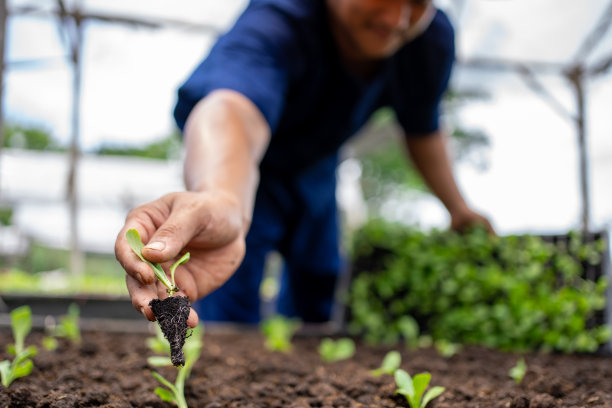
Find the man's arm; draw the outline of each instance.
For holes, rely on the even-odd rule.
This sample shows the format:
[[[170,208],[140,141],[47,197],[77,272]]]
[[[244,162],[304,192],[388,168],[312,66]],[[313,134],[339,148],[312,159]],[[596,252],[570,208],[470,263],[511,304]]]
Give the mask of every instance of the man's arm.
[[[270,129],[262,114],[252,102],[240,93],[229,90],[216,90],[195,106],[186,123],[184,133],[186,156],[184,166],[184,174],[187,190],[201,192],[210,191],[223,192],[238,200],[244,225],[247,229],[250,223],[259,176],[258,165],[267,147],[270,137]]]
[[[451,229],[460,230],[475,224],[482,224],[493,234],[493,229],[489,221],[483,216],[473,211],[466,203],[456,183],[447,149],[446,137],[444,133],[439,130],[430,135],[418,137],[407,137],[406,141],[409,154],[415,166],[422,176],[429,189],[437,196],[447,209],[451,217]]]
[[[258,180],[258,164],[268,144],[270,132],[266,121],[255,105],[240,93],[227,90],[219,90],[212,93],[196,105],[189,116],[184,131],[186,151],[185,168],[185,181],[189,191],[172,193],[134,209],[129,213],[116,241],[115,252],[117,258],[127,272],[126,281],[133,305],[150,320],[155,320],[148,303],[153,299],[167,297],[163,285],[159,284],[149,266],[139,260],[131,250],[125,237],[126,230],[133,228],[139,231],[145,245],[142,253],[149,261],[163,263],[171,261],[184,252],[190,252],[191,260],[177,269],[176,281],[182,295],[187,295],[192,302],[205,296],[224,283],[235,271],[244,257],[246,234],[250,223]],[[197,315],[192,310],[188,323],[192,328],[197,322]]]

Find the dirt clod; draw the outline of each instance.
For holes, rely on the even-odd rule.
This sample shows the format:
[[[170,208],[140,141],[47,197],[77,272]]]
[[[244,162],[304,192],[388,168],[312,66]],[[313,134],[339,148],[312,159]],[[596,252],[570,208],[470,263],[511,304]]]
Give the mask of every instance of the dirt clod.
[[[177,296],[172,296],[162,300],[158,299],[153,299],[149,304],[158,322],[165,337],[170,344],[171,352],[171,361],[174,366],[181,366],[185,364],[185,359],[182,348],[185,342],[187,330],[187,320],[190,310],[190,304],[187,297]]]

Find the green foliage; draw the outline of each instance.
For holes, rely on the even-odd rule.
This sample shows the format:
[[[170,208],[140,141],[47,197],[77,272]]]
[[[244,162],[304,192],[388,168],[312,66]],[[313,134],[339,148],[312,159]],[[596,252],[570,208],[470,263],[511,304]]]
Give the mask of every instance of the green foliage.
[[[155,324],[155,329],[156,337],[150,337],[146,339],[146,344],[149,348],[149,349],[155,353],[165,355],[171,355],[171,350],[170,345],[166,338],[165,338],[160,326]]]
[[[12,221],[13,211],[12,207],[4,206],[0,206],[0,225],[9,226],[7,225],[12,225]]]
[[[97,149],[94,153],[100,155],[128,156],[135,157],[139,157],[157,159],[174,159],[179,157],[181,146],[181,140],[177,133],[174,133],[158,141],[149,144],[143,147],[129,147],[106,144]]]
[[[32,127],[27,127],[16,125],[7,125],[4,129],[4,147],[11,148],[18,148],[31,150],[48,151],[65,151],[65,148],[61,148],[52,137],[48,131]]]
[[[270,351],[287,352],[291,351],[292,347],[291,340],[293,336],[301,326],[301,322],[296,319],[292,319],[279,315],[268,318],[261,322],[260,329],[265,338],[264,346]]]
[[[520,384],[522,381],[527,371],[527,366],[524,358],[522,357],[517,361],[516,365],[509,369],[508,376],[514,380],[516,384]]]
[[[354,261],[354,277],[348,298],[348,305],[351,315],[349,328],[353,334],[364,334],[366,340],[375,343],[397,343],[405,334],[406,315],[419,322],[420,329],[430,335],[435,343],[444,340],[452,343],[477,344],[508,350],[556,350],[566,352],[593,352],[610,337],[610,329],[605,326],[588,326],[595,313],[604,309],[607,282],[603,276],[594,281],[583,278],[583,264],[598,264],[606,242],[584,243],[580,235],[572,233],[567,242],[550,243],[531,235],[520,236],[492,237],[480,228],[461,235],[454,232],[431,231],[427,233],[374,219],[355,236],[352,248]]]
[[[194,364],[199,359],[203,345],[203,336],[204,330],[202,325],[198,325],[186,339],[183,349],[185,356],[185,365],[178,368],[177,374],[174,384],[157,372],[152,372],[152,376],[164,387],[156,387],[154,392],[164,401],[176,404],[180,408],[188,408],[184,394],[185,382],[189,377]],[[160,329],[156,327],[156,336],[147,339],[147,345],[156,353],[163,353],[163,356],[152,356],[147,359],[148,364],[154,367],[168,367],[173,366],[170,356],[170,345],[164,337]]]
[[[167,291],[171,296],[179,290],[175,282],[175,271],[178,266],[188,261],[190,257],[190,253],[186,253],[177,261],[171,265],[170,270],[171,277],[168,279],[167,275],[160,264],[150,262],[142,256],[142,251],[144,245],[138,232],[134,229],[129,229],[126,233],[126,238],[132,250],[140,259],[151,267],[159,281],[167,287]]]
[[[458,343],[454,343],[444,339],[438,339],[434,344],[434,346],[440,355],[447,358],[452,356],[456,354],[461,350],[462,346]]]
[[[25,293],[32,294],[36,293],[53,294],[93,294],[128,295],[125,283],[125,271],[123,274],[113,273],[113,271],[104,274],[87,269],[88,273],[81,276],[76,276],[61,270],[34,273],[30,273],[17,269],[0,270],[0,293]],[[112,261],[116,264],[116,259]]]
[[[318,352],[322,360],[327,363],[338,361],[350,358],[355,354],[355,342],[350,338],[342,338],[335,340],[331,338],[323,338],[318,348]]]
[[[77,304],[71,303],[69,306],[67,315],[61,316],[57,325],[51,330],[51,334],[56,337],[68,339],[72,343],[77,345],[81,343],[81,335],[79,323],[80,310]]]
[[[42,340],[42,345],[45,350],[50,351],[55,351],[58,347],[58,342],[56,338],[52,336],[44,336]]]
[[[31,358],[37,354],[37,348],[33,345],[25,347],[25,339],[30,332],[32,327],[32,316],[30,306],[21,306],[11,311],[11,321],[13,336],[15,343],[7,346],[7,351],[15,357],[12,361],[6,360],[0,362],[0,375],[2,384],[8,388],[12,382],[19,378],[29,375],[34,367]]]
[[[380,376],[384,374],[393,375],[397,369],[399,369],[401,362],[401,355],[398,351],[392,350],[387,353],[383,359],[380,367],[376,369],[371,371],[372,376]]]
[[[394,376],[397,388],[395,392],[404,396],[408,402],[411,408],[425,408],[430,401],[437,397],[445,391],[445,388],[440,386],[433,387],[425,392],[431,379],[431,374],[427,372],[418,374],[412,377],[405,371],[401,369],[397,369],[394,374]]]

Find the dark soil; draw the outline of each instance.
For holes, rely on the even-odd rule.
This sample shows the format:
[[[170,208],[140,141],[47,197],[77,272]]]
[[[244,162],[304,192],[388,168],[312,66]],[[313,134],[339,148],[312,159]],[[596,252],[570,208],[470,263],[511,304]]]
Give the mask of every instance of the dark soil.
[[[171,352],[171,360],[174,366],[181,366],[185,364],[185,357],[182,349],[184,345],[188,328],[187,321],[190,311],[190,304],[188,297],[176,296],[171,296],[162,300],[158,299],[151,300],[149,304],[165,337],[169,341]]]
[[[322,363],[316,350],[321,338],[313,337],[294,338],[294,351],[286,355],[264,350],[262,338],[257,331],[225,334],[211,331],[205,333],[203,355],[195,366],[186,386],[186,396],[190,407],[294,407],[407,407],[406,401],[394,393],[394,382],[392,376],[372,377],[369,371],[378,366],[389,348],[374,348],[358,343],[356,356],[348,360],[327,364]],[[529,369],[521,385],[517,385],[508,376],[508,371],[516,362],[519,356],[478,348],[468,348],[450,358],[441,358],[433,348],[410,351],[402,350],[402,368],[413,374],[429,370],[432,375],[432,385],[446,386],[446,391],[429,405],[433,408],[493,407],[500,408],[612,407],[612,356],[547,355],[529,354],[525,356]],[[73,346],[65,340],[60,340],[60,348],[53,352],[43,350],[34,358],[35,368],[30,376],[16,380],[8,390],[0,387],[0,407],[168,407],[172,405],[160,401],[153,391],[157,384],[145,359],[151,354],[145,345],[145,335],[86,332],[81,346]],[[166,367],[159,371],[167,378],[174,379],[176,368]],[[27,344],[40,344],[42,334],[37,332],[28,337]],[[0,331],[0,345],[12,342],[9,331]],[[8,355],[2,349],[0,360]]]

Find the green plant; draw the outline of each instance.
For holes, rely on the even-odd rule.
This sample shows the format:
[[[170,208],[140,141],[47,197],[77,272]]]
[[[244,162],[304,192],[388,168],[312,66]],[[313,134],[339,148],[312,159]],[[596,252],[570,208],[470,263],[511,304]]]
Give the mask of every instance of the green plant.
[[[265,338],[264,346],[270,351],[289,352],[292,347],[291,340],[293,336],[301,326],[301,322],[296,319],[292,319],[279,315],[268,318],[261,322],[260,328]]]
[[[151,262],[144,258],[142,251],[144,245],[137,230],[133,229],[129,229],[126,234],[127,241],[134,252],[141,260],[149,265],[153,270],[156,276],[166,287],[168,292],[171,296],[179,290],[175,282],[175,271],[178,266],[188,261],[190,257],[190,253],[188,252],[183,255],[178,261],[171,265],[170,270],[170,280],[160,264]]]
[[[412,377],[405,371],[401,369],[397,369],[394,374],[394,376],[397,388],[395,392],[404,396],[407,400],[411,408],[425,408],[429,402],[444,392],[445,388],[440,386],[436,386],[431,388],[425,392],[431,379],[431,374],[426,372],[418,374]]]
[[[21,306],[11,311],[11,322],[14,344],[8,345],[7,350],[15,358],[11,361],[7,360],[0,362],[0,371],[1,381],[4,386],[8,388],[11,383],[17,379],[26,376],[30,374],[33,368],[33,363],[31,358],[37,354],[37,350],[36,346],[32,345],[25,347],[25,339],[30,332],[32,327],[32,316],[30,306]]]
[[[606,246],[605,240],[586,241],[577,233],[570,234],[567,241],[549,242],[533,235],[492,237],[483,229],[474,229],[461,234],[450,231],[422,231],[373,219],[354,238],[352,245],[353,277],[348,296],[349,333],[363,336],[370,343],[395,344],[403,338],[410,344],[414,344],[415,333],[422,332],[430,336],[434,344],[442,340],[459,344],[477,344],[499,349],[521,351],[539,349],[545,351],[582,352],[594,351],[610,337],[610,328],[604,325],[594,325],[593,317],[604,308],[607,282],[603,275],[594,280],[584,277],[585,265],[597,265]],[[415,330],[413,320],[418,322],[419,331]]]
[[[392,350],[387,353],[383,359],[380,367],[371,371],[372,376],[380,376],[384,374],[393,375],[396,370],[400,368],[401,362],[401,355],[398,351]]]
[[[318,348],[318,352],[323,361],[327,363],[347,359],[353,356],[355,352],[355,344],[353,340],[349,338],[342,338],[335,340],[331,338],[323,338]]]
[[[440,339],[435,341],[434,345],[436,349],[440,355],[447,358],[452,356],[456,354],[460,351],[462,347],[460,344],[448,341],[444,339]]]
[[[203,345],[203,326],[200,325],[192,330],[191,334],[186,340],[183,348],[185,357],[185,363],[177,369],[177,375],[174,384],[157,372],[152,372],[152,376],[165,387],[156,387],[154,392],[164,401],[176,404],[180,408],[187,408],[188,406],[184,395],[185,381],[189,378],[193,366],[200,356]],[[158,353],[162,352],[166,354],[165,356],[152,356],[147,359],[148,364],[154,367],[164,367],[173,365],[170,355],[170,345],[158,327],[156,337],[147,339],[147,344],[154,352]]]
[[[149,262],[142,254],[142,250],[144,245],[138,232],[134,229],[129,229],[126,233],[126,238],[133,251],[140,259],[151,267],[159,281],[164,285],[169,296],[164,299],[154,299],[149,302],[149,305],[165,337],[170,343],[172,363],[176,366],[180,366],[185,364],[185,359],[183,351],[188,326],[187,322],[190,312],[190,303],[188,297],[184,296],[174,296],[179,290],[176,284],[175,273],[178,266],[188,261],[190,257],[189,251],[180,257],[180,259],[170,266],[170,279],[160,264]]]
[[[511,367],[508,373],[509,376],[514,380],[516,384],[520,384],[522,381],[527,371],[527,366],[524,358],[522,357],[520,358],[519,358],[515,366]]]
[[[55,337],[66,338],[75,344],[81,344],[81,335],[79,323],[80,310],[77,304],[71,303],[69,306],[67,315],[61,316],[57,325],[52,332]]]

